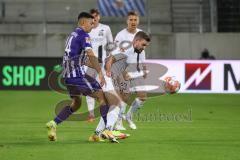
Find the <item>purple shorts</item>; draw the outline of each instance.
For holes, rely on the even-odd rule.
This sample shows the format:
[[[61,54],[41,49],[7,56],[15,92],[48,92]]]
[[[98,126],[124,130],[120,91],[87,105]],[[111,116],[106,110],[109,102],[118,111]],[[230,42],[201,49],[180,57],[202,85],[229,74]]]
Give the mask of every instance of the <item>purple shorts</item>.
[[[83,76],[85,77],[68,78],[65,79],[65,83],[67,87],[68,91],[70,95],[70,97],[82,95],[86,95],[85,96],[92,94],[92,93],[102,89],[99,83],[93,78],[87,75]]]

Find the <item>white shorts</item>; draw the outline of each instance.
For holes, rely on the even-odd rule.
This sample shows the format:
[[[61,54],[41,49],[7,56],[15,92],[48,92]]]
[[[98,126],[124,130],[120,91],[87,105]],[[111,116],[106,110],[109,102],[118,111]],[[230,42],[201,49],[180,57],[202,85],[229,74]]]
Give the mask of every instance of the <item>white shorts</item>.
[[[115,91],[114,84],[113,86],[112,78],[105,75],[104,76],[106,83],[102,88],[104,92]]]
[[[123,76],[121,72],[120,74],[116,74],[112,76],[114,88],[120,92],[125,93],[129,93],[130,91],[130,81],[126,81]]]

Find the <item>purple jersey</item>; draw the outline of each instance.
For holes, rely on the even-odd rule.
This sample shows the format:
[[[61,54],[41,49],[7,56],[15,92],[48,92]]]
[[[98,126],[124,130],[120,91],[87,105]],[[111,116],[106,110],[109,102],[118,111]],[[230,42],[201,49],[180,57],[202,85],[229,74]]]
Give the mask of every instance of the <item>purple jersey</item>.
[[[70,78],[83,77],[84,73],[85,74],[83,65],[86,57],[85,54],[85,50],[93,48],[92,47],[89,35],[85,31],[80,28],[76,28],[69,36],[66,41],[65,48],[65,53],[63,57],[63,69],[64,67],[63,73],[63,77],[66,78]]]

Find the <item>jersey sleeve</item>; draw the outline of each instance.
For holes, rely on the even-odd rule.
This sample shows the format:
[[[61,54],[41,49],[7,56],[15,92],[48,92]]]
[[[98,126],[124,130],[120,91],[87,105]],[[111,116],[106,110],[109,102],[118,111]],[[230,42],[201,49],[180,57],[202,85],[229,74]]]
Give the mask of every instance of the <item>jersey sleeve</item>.
[[[114,40],[114,42],[118,44],[122,41],[122,36],[120,31],[116,36]]]
[[[113,42],[113,38],[111,30],[109,26],[108,25],[106,32],[107,43],[112,43]]]
[[[128,57],[118,48],[116,49],[115,50],[111,52],[111,54],[115,59],[117,61],[124,59],[125,59]]]
[[[144,49],[140,55],[139,59],[140,63],[145,63],[146,58],[145,53]]]

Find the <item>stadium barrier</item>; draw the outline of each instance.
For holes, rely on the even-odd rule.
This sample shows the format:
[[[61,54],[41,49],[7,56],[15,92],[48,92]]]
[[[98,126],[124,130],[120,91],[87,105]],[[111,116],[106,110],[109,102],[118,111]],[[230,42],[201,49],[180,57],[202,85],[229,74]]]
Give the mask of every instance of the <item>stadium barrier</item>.
[[[216,60],[212,61],[204,60],[147,60],[147,63],[152,64],[162,64],[156,67],[160,67],[163,66],[168,69],[162,77],[158,77],[159,74],[155,74],[157,79],[163,79],[167,76],[173,76],[180,81],[181,85],[180,93],[240,93],[240,60]],[[57,67],[61,64],[62,60],[61,58],[17,58],[19,57],[12,58],[2,57],[0,60],[0,90],[50,90],[48,80],[50,74],[53,70],[57,70]],[[145,84],[148,85],[152,85],[150,81]],[[149,72],[153,75],[151,72],[156,72],[156,69]]]

